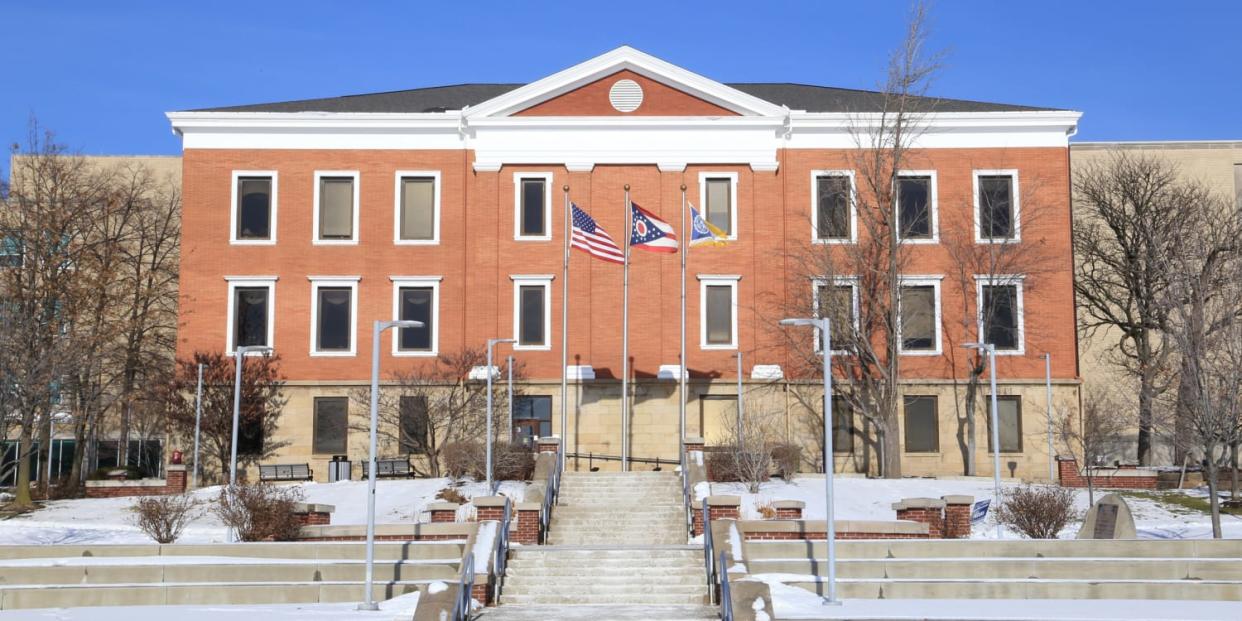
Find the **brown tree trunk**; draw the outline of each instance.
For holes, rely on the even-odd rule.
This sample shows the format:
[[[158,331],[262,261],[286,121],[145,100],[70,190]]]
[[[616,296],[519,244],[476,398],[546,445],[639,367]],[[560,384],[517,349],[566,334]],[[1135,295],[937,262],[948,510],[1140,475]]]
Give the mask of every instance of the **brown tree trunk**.
[[[34,507],[30,488],[30,464],[29,455],[32,437],[30,426],[24,424],[19,434],[17,455],[18,463],[13,505],[19,508],[27,508]]]
[[[1207,481],[1209,494],[1211,519],[1213,539],[1222,539],[1222,532],[1220,514],[1220,506],[1218,494],[1218,483],[1217,479],[1218,471],[1218,466],[1215,460],[1211,458],[1210,453],[1213,451],[1208,451],[1209,455],[1205,462],[1205,468],[1208,480]]]

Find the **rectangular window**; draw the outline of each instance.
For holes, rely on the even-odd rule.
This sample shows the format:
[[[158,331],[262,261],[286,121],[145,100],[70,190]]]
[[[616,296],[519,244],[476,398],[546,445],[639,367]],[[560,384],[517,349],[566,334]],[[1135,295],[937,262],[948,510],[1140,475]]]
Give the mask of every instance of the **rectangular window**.
[[[917,241],[934,241],[936,237],[935,216],[934,178],[930,175],[919,174],[901,175],[897,181],[897,195],[898,211],[897,218],[899,239]]]
[[[733,179],[729,177],[708,177],[703,182],[705,189],[704,205],[705,219],[731,237],[734,235],[733,226],[734,219],[733,190]]]
[[[399,343],[398,350],[402,352],[430,352],[434,350],[433,335],[435,328],[434,321],[435,287],[400,287],[399,292],[399,319],[421,321],[425,326],[420,328],[401,328],[399,332]]]
[[[238,176],[236,180],[236,205],[234,241],[269,241],[273,239],[272,230],[273,194],[273,176]]]
[[[550,295],[551,276],[511,276],[514,283],[514,336],[516,340],[515,349],[550,349],[549,334],[551,330]]]
[[[346,286],[317,286],[316,305],[316,352],[349,352],[352,348],[353,319],[352,314],[352,287]]]
[[[843,351],[853,334],[857,321],[857,307],[854,284],[838,281],[834,283],[820,282],[816,283],[816,317],[829,317],[831,328],[830,340],[833,351]],[[820,336],[817,332],[816,352],[820,347]]]
[[[316,173],[317,186],[316,190],[318,203],[316,209],[317,241],[331,243],[352,242],[356,241],[357,209],[357,173]]]
[[[933,396],[905,396],[904,401],[905,453],[934,453],[939,452],[939,436],[937,406],[937,398]]]
[[[423,396],[404,395],[399,398],[399,422],[400,428],[399,451],[404,454],[426,454],[430,447],[430,423],[427,404],[427,398]]]
[[[546,437],[552,435],[552,398],[548,396],[514,396],[513,428],[512,432],[515,441],[528,446],[532,444],[534,439],[538,437]]]
[[[399,173],[398,186],[397,242],[430,243],[438,241],[438,174],[429,174]]]
[[[1011,240],[1016,238],[1017,213],[1016,208],[1015,176],[1010,174],[982,174],[976,171],[978,237],[980,241],[991,240]]]
[[[819,173],[814,178],[815,185],[814,224],[814,239],[818,241],[850,241],[853,236],[852,214],[853,206],[853,178],[851,174],[831,173]]]
[[[834,396],[832,404],[833,410],[833,454],[848,454],[853,452],[854,446],[854,438],[853,411],[852,406],[846,398],[841,396]]]
[[[22,247],[21,242],[15,237],[8,236],[0,239],[0,268],[21,268],[24,263]]]
[[[902,283],[899,302],[900,322],[899,328],[901,351],[905,353],[938,353],[940,349],[938,310],[938,283],[911,282],[910,284]]]
[[[348,397],[315,397],[314,402],[313,439],[313,454],[345,454],[347,450],[348,420]]]
[[[1000,444],[1002,453],[1021,453],[1023,449],[1021,415],[1021,396],[1005,396],[997,395],[997,416],[999,423]],[[987,420],[988,446],[988,452],[993,451],[990,410],[984,409]],[[989,399],[985,404],[985,409],[990,407],[990,397],[984,397]]]
[[[738,277],[730,276],[700,276],[700,340],[702,349],[731,349],[737,347],[737,285]]]
[[[552,179],[552,174],[515,174],[516,239],[534,239],[543,240],[550,239],[549,221],[550,215],[550,187]]]
[[[271,346],[269,337],[271,332],[269,323],[271,318],[270,286],[238,286],[233,289],[233,300],[232,311],[233,327],[232,342],[228,350],[233,351],[234,346]]]
[[[1016,284],[980,284],[978,301],[980,332],[985,343],[993,344],[998,352],[1002,351],[1017,352],[1023,349],[1022,323],[1020,315],[1020,286]]]

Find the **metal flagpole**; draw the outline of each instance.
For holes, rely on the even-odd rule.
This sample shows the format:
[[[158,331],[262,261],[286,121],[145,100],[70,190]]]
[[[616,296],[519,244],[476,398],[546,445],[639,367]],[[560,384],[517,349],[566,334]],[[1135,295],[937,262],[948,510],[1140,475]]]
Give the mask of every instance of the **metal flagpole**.
[[[570,203],[568,195],[569,185],[563,185],[565,218],[563,260],[562,297],[561,367],[562,371],[560,403],[561,416],[562,470],[566,463],[568,437],[567,414],[567,369],[568,355],[567,350],[568,322],[568,288],[571,228]]]
[[[1046,386],[1047,445],[1048,443],[1049,474],[1049,478],[1052,482],[1056,481],[1055,470],[1055,463],[1056,459],[1053,446],[1053,426],[1051,373],[1050,360],[1051,354],[1047,352],[1042,356],[1045,360]]]
[[[678,391],[679,399],[679,447],[684,443],[686,435],[686,400],[687,382],[686,377],[688,373],[686,357],[686,298],[687,238],[691,235],[686,227],[686,202],[685,198],[686,186],[683,182],[680,187],[681,191],[681,271],[680,294],[680,339]]]
[[[514,403],[513,382],[513,367],[514,357],[510,354],[507,358],[507,397],[508,419],[508,432],[510,436],[509,442],[512,442],[514,438],[514,412],[513,407]]]
[[[621,461],[622,471],[629,471],[629,433],[628,354],[628,296],[630,245],[630,240],[633,228],[632,215],[633,211],[630,200],[630,185],[626,183],[624,187],[625,193],[626,223],[623,281],[623,337],[622,396],[622,450]]]
[[[199,452],[200,444],[202,388],[203,364],[199,362],[198,367],[198,377],[196,395],[196,410],[194,444],[194,463],[192,477],[192,488],[197,489],[198,476],[199,472]]]

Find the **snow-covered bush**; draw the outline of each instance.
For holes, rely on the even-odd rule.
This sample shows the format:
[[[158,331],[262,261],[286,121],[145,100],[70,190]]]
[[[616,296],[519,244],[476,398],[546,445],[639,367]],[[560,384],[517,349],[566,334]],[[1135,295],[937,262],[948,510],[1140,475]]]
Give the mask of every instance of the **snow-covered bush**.
[[[177,540],[187,524],[201,514],[201,503],[188,493],[171,495],[141,497],[129,508],[134,514],[135,525],[158,543],[163,544],[173,543]]]
[[[240,484],[233,487],[225,487],[218,498],[215,511],[225,525],[231,528],[239,541],[292,541],[298,538],[302,524],[295,512],[295,505],[304,498],[299,487],[280,487],[264,484],[253,485]]]
[[[1032,539],[1055,539],[1060,531],[1074,518],[1076,513],[1073,508],[1075,494],[1072,490],[1058,486],[1040,485],[1025,485],[1004,492],[1002,502],[996,513],[997,520],[1003,525]]]

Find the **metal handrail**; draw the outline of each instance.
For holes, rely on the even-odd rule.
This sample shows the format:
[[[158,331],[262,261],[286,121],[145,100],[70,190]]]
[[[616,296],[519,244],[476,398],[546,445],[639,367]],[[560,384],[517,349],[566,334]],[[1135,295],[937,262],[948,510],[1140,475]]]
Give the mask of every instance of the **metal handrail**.
[[[716,579],[716,569],[714,563],[714,544],[708,512],[708,504],[705,500],[702,504],[703,524],[703,535],[706,578],[709,594],[709,603],[716,604],[716,591],[715,587]]]
[[[471,594],[474,580],[474,554],[468,550],[462,568],[459,588],[451,617],[452,621],[468,621],[470,616],[472,598]]]
[[[569,453],[566,457],[578,459],[585,458],[589,460],[612,461],[625,461],[633,463],[638,463],[653,464],[657,466],[668,465],[676,465],[680,462],[673,460],[660,458],[630,457],[624,458],[620,456],[614,455],[591,453],[579,453]]]
[[[683,494],[683,502],[685,513],[687,533],[690,538],[694,537],[693,526],[693,514],[691,492],[689,482],[688,462],[686,456],[686,452],[683,447],[680,457],[680,463]]]
[[[731,592],[726,565],[725,551],[721,551],[719,558],[720,566],[722,570],[720,582],[720,595],[721,621],[733,621],[733,613],[731,596]]]
[[[559,485],[561,480],[564,449],[563,445],[557,447],[556,457],[553,467],[549,473],[540,514],[540,543],[546,542],[553,507],[559,500]]]
[[[512,503],[506,496],[505,500],[503,517],[498,526],[497,542],[493,551],[492,568],[495,578],[492,585],[493,593],[492,600],[498,603],[505,576],[509,543],[509,534],[512,512]]]

